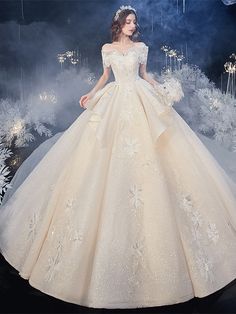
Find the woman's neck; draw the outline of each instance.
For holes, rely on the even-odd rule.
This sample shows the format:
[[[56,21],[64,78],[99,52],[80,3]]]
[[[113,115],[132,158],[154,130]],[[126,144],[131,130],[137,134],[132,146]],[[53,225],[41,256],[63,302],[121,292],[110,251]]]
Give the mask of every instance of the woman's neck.
[[[132,41],[129,37],[129,36],[122,34],[121,34],[118,39],[117,42],[120,44],[126,46],[124,45],[129,45]]]

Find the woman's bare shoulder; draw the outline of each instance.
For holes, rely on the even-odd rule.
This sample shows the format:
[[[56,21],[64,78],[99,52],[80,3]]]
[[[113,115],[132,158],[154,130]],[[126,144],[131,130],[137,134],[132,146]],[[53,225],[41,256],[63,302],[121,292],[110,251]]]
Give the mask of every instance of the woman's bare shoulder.
[[[108,51],[113,51],[114,47],[114,44],[110,43],[106,43],[102,45],[101,50],[103,51],[110,52]],[[134,44],[138,47],[146,47],[144,46],[148,47],[147,46],[144,42],[139,41],[141,42],[134,42]]]
[[[107,51],[111,50],[112,46],[111,47],[111,43],[106,43],[102,45],[101,50],[103,51]]]
[[[147,46],[144,42],[140,41],[141,42],[135,42],[135,43],[138,47],[142,47]]]

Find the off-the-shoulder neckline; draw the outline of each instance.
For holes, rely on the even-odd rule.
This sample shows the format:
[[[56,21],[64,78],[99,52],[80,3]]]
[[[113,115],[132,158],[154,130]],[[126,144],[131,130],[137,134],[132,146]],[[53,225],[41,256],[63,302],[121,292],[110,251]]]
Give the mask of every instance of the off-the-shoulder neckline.
[[[107,53],[112,53],[116,52],[121,54],[122,55],[128,54],[126,53],[129,52],[131,49],[144,47],[149,48],[145,43],[141,42],[138,43],[143,43],[141,44],[135,44],[128,48],[124,51],[122,52],[119,50],[115,48],[114,50],[114,48],[110,50],[107,50],[102,47],[101,51]]]

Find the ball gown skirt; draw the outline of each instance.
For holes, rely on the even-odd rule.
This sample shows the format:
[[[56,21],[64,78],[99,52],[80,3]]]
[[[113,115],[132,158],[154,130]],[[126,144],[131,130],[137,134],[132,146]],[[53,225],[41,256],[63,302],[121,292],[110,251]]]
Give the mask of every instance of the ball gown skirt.
[[[142,55],[140,47],[125,54],[107,53],[117,80],[107,84],[88,102],[87,107],[49,150],[5,204],[0,209],[0,248],[5,259],[34,287],[47,294],[71,303],[97,308],[136,308],[180,303],[195,297],[204,297],[222,288],[236,278],[236,186],[197,136],[182,118],[148,82],[135,74]]]

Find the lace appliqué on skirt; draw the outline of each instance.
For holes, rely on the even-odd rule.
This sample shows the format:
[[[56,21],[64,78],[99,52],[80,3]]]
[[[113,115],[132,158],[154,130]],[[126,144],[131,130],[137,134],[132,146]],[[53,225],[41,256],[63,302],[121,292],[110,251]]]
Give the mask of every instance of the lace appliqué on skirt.
[[[182,194],[182,199],[179,204],[180,208],[182,207],[188,218],[185,228],[187,233],[185,238],[189,240],[189,244],[188,248],[192,249],[192,253],[195,257],[197,267],[202,277],[207,281],[214,282],[214,261],[210,258],[209,253],[207,249],[210,244],[216,245],[219,239],[219,234],[215,223],[205,221],[193,200],[190,194]],[[208,244],[206,242],[208,238]]]
[[[76,249],[76,246],[79,246],[83,240],[83,234],[81,230],[76,225],[74,221],[76,207],[78,211],[78,207],[77,198],[71,197],[66,199],[65,206],[64,210],[60,217],[52,224],[49,237],[46,241],[51,241],[55,243],[54,245],[54,249],[49,252],[48,262],[45,266],[46,270],[45,281],[50,281],[59,273],[64,273],[60,267],[63,267],[61,258],[63,251],[68,247],[68,243],[73,244],[72,249]],[[70,263],[68,261],[69,257],[66,261],[68,268]],[[64,242],[67,246],[65,248]]]

